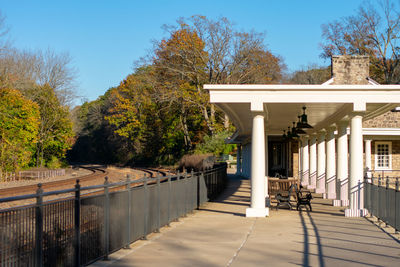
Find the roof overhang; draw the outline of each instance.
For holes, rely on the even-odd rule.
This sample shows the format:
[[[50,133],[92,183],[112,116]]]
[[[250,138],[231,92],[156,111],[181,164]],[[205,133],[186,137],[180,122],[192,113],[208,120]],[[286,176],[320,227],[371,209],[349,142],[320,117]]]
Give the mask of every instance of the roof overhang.
[[[355,112],[363,115],[364,120],[370,119],[391,110],[400,104],[400,85],[333,85],[329,84],[315,85],[204,85],[204,89],[210,90],[210,102],[215,104],[227,114],[237,128],[237,135],[242,141],[247,139],[251,136],[252,119],[253,113],[264,113],[268,135],[281,135],[292,123],[298,121],[297,115],[302,114],[302,107],[307,106],[308,123],[315,127],[305,131],[310,134],[329,127],[340,121],[349,119]]]

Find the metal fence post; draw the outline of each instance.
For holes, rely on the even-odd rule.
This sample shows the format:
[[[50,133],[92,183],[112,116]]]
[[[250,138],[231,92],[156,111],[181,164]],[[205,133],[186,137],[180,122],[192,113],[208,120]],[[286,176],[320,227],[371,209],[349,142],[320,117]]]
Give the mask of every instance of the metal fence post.
[[[142,238],[142,240],[147,240],[148,228],[148,209],[147,204],[148,206],[147,199],[147,176],[145,173],[143,177],[144,181],[143,183],[144,197],[143,201],[144,217],[144,234]]]
[[[179,210],[179,206],[180,206],[178,202],[180,201],[175,201],[175,206],[176,216],[177,214],[175,221],[179,221],[180,214]],[[180,179],[180,172],[178,169],[176,176],[176,184],[175,188],[177,187]],[[177,200],[179,192],[176,194],[175,195],[175,200]]]
[[[193,185],[195,180],[193,168],[191,171],[191,182],[189,183],[190,189],[190,212],[193,213],[194,205],[194,192]]]
[[[172,191],[171,186],[171,174],[168,174],[168,209],[167,213],[168,219],[168,226],[170,226],[171,218],[171,189]]]
[[[157,188],[157,221],[157,228],[156,232],[159,233],[160,233],[161,221],[160,223],[161,211],[161,205],[160,200],[161,202],[160,189],[160,181],[161,177],[159,173],[158,172],[156,176]]]
[[[105,201],[104,206],[105,204],[104,211],[105,211],[104,218],[104,228],[105,237],[104,235],[105,245],[105,253],[104,260],[108,260],[109,248],[109,233],[110,227],[109,223],[110,219],[110,207],[109,188],[108,189],[109,183],[108,178],[106,175],[104,185],[105,198]]]
[[[75,266],[79,267],[81,263],[80,254],[81,249],[80,248],[80,207],[81,209],[80,200],[80,188],[79,179],[77,179],[76,182],[75,189],[76,189],[75,193],[74,208],[74,225],[75,229],[74,248],[74,262]]]
[[[399,193],[400,188],[399,179],[397,176],[395,184],[395,191],[396,189],[395,196],[395,228],[395,233],[398,234],[400,229],[397,228],[398,223],[397,220],[398,217],[396,213],[400,212],[400,207],[397,206],[398,203],[397,198],[398,196],[399,198],[400,191]]]
[[[201,202],[201,192],[200,181],[204,180],[204,171],[202,171],[197,177],[197,210],[201,209],[200,208]]]
[[[131,181],[130,176],[128,173],[126,176],[126,188],[128,196],[128,203],[127,226],[127,234],[125,249],[129,249],[130,248],[129,245],[131,241],[131,216],[132,210],[131,205],[132,207],[131,200]]]
[[[387,176],[386,181],[386,189],[389,189],[389,176]]]
[[[187,217],[187,203],[188,205],[187,196],[188,195],[187,188],[187,180],[188,178],[187,171],[186,171],[183,178],[184,180],[183,179],[184,195],[184,212],[183,217]]]
[[[36,218],[35,216],[36,221],[35,225],[36,251],[36,266],[38,267],[42,267],[43,265],[43,242],[42,244],[43,236],[43,192],[42,185],[43,184],[39,183],[38,188],[36,192],[37,195],[36,200]]]

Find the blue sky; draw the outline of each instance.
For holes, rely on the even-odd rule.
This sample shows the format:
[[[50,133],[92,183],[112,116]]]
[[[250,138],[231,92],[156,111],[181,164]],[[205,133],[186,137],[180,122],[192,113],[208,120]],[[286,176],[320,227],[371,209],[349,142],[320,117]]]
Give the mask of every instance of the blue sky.
[[[235,23],[237,29],[247,31],[253,29],[259,32],[266,32],[266,45],[275,54],[282,56],[290,72],[312,63],[327,65],[331,63],[320,59],[321,25],[346,16],[353,15],[363,0],[290,0],[238,1],[234,0],[224,1],[200,1],[154,0],[130,1],[114,0],[107,1],[97,0],[65,1],[25,0],[0,0],[0,9],[6,20],[14,46],[23,49],[44,49],[51,48],[58,52],[68,52],[73,59],[73,65],[79,70],[77,95],[93,101],[111,87],[116,86],[132,71],[133,62],[146,54],[152,47],[152,39],[159,40],[167,35],[160,27],[164,24],[174,24],[177,18],[200,14],[211,18],[226,17]],[[75,104],[80,104],[82,100],[77,100]]]

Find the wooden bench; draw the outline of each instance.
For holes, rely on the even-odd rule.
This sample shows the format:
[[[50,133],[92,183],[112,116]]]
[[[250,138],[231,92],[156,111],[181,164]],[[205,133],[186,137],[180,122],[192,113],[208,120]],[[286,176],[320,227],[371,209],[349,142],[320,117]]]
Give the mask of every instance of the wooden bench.
[[[268,181],[268,192],[270,196],[278,194],[276,193],[281,193],[288,192],[290,187],[293,185],[299,185],[299,180],[295,178],[282,179],[280,178],[270,178],[269,176]]]
[[[279,178],[268,178],[268,189],[269,195],[274,197],[277,202],[277,203],[276,207],[277,211],[280,206],[288,206],[291,210],[292,206],[291,201],[292,195],[295,199],[295,188],[299,183],[298,179],[292,178],[285,179]]]

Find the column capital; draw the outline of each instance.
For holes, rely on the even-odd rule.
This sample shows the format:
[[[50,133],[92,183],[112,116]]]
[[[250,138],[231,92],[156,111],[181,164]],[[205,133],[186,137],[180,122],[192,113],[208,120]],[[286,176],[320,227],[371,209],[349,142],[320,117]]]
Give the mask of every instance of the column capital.
[[[251,113],[253,117],[258,116],[259,115],[264,117],[265,119],[266,114],[262,111],[252,110]]]
[[[335,126],[337,125],[333,125],[329,126],[325,128],[326,130],[326,132],[330,132],[335,131],[337,127]]]
[[[313,134],[309,134],[309,138],[312,139],[313,138],[317,138],[318,134],[319,133],[311,133]]]
[[[350,120],[355,117],[358,116],[364,117],[363,116],[365,115],[365,111],[355,111],[351,112],[350,116]]]
[[[348,127],[349,125],[349,120],[341,120],[335,123],[337,127]]]
[[[309,135],[303,135],[305,136],[301,136],[300,138],[302,141],[305,140],[309,140],[310,139]]]
[[[317,137],[319,140],[320,141],[322,140],[320,139],[325,139],[326,135],[326,131],[324,130],[325,129],[318,131]]]

